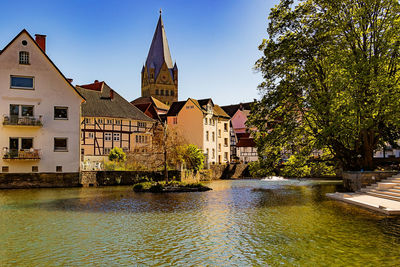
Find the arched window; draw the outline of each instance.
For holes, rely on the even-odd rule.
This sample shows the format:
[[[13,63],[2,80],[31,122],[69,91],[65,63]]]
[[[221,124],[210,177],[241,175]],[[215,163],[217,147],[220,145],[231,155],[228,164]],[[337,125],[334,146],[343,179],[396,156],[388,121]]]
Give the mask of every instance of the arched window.
[[[164,95],[164,89],[161,89],[160,91],[161,93],[159,94]]]
[[[172,89],[170,92],[171,97],[172,96],[174,96],[174,91]]]
[[[165,90],[165,95],[168,96],[169,96],[169,90]]]
[[[20,51],[19,54],[19,64],[29,64],[29,52],[24,51]]]
[[[159,90],[157,88],[155,91],[156,96],[157,95],[159,94]]]

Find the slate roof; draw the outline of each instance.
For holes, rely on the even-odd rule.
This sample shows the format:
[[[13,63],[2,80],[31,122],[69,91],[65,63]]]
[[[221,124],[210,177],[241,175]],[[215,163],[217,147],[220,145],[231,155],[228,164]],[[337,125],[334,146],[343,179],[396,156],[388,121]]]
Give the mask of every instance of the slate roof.
[[[132,101],[131,100],[131,104],[135,105],[142,104],[147,104],[151,103],[154,104],[157,109],[159,109],[163,110],[168,111],[170,107],[159,100],[151,96],[149,97],[140,97]]]
[[[155,77],[157,77],[159,72],[161,69],[163,63],[165,62],[169,70],[173,69],[174,67],[171,56],[165,31],[164,26],[162,19],[161,14],[160,15],[156,28],[147,58],[146,63],[145,62],[148,71],[151,68],[155,68]]]
[[[104,82],[98,82],[102,83],[102,87],[100,91],[95,89],[86,89],[81,86],[76,86],[76,89],[86,98],[86,102],[81,104],[82,116],[87,117],[101,117],[120,118],[133,119],[145,121],[155,121],[149,117],[114,91],[114,96],[112,100],[110,97],[110,92],[112,89]],[[87,87],[92,87],[87,85],[83,85]],[[96,88],[98,87],[92,86]]]
[[[171,106],[167,114],[167,116],[177,116],[177,115],[186,103],[190,100],[197,106],[199,107],[202,112],[206,112],[207,110],[206,105],[211,101],[212,104],[212,100],[210,98],[208,99],[204,99],[198,100],[190,98],[187,99],[189,100],[184,101],[174,102]],[[213,105],[213,112],[215,116],[224,117],[229,119],[230,117],[221,107],[217,105]]]
[[[179,101],[177,102],[173,102],[167,114],[166,113],[167,118],[169,116],[177,116],[180,111],[186,103],[188,101]]]
[[[232,105],[224,106],[220,107],[231,117],[236,113],[238,109],[242,108],[244,110],[251,110],[251,104],[254,102],[248,102],[244,103],[241,103]]]

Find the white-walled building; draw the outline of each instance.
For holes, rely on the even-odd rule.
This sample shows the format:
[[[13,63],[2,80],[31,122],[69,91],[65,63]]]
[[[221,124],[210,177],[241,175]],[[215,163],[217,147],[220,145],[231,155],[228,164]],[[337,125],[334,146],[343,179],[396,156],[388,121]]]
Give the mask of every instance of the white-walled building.
[[[1,152],[0,164],[2,173],[28,173],[32,172],[45,173],[77,173],[80,169],[80,106],[84,99],[54,64],[46,54],[46,35],[36,35],[35,41],[26,30],[22,30],[0,53],[0,112],[2,119],[0,126],[0,144]]]

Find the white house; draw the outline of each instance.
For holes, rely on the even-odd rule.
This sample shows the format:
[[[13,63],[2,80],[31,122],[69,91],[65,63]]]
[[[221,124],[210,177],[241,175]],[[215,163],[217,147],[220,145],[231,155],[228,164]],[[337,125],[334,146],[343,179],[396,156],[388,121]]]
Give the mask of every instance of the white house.
[[[0,124],[0,146],[1,152],[0,164],[2,173],[28,173],[32,172],[45,173],[78,173],[80,166],[80,106],[84,99],[55,65],[46,54],[46,35],[36,35],[35,41],[26,30],[22,30],[0,53],[0,112],[2,120]]]

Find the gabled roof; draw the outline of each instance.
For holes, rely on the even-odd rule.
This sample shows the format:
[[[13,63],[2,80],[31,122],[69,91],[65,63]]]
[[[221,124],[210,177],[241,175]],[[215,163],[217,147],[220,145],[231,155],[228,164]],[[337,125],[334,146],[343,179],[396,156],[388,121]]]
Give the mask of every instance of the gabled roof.
[[[151,118],[157,120],[161,121],[161,119],[154,106],[152,103],[145,103],[141,104],[135,104],[135,106],[145,114]]]
[[[222,117],[230,119],[230,116],[218,105],[214,105],[213,110],[214,115],[219,116],[217,117]]]
[[[166,113],[167,118],[169,116],[177,116],[180,111],[189,99],[187,101],[183,101],[173,102],[167,114]]]
[[[231,117],[240,109],[245,110],[251,110],[251,104],[253,104],[253,102],[248,102],[244,103],[241,103],[232,105],[224,106],[220,107]]]
[[[81,105],[82,112],[82,116],[87,117],[99,117],[122,118],[133,119],[137,120],[148,121],[155,121],[149,117],[114,91],[113,98],[110,98],[110,93],[112,89],[103,81],[102,89],[99,91],[95,89],[86,89],[80,86],[76,87],[79,92],[86,98],[86,102]],[[92,87],[90,86],[86,85],[86,87]],[[95,88],[97,86],[92,86]]]
[[[100,82],[97,80],[95,80],[94,83],[90,84],[82,85],[78,86],[86,89],[88,89],[98,91],[102,91],[102,89],[104,85],[104,81]]]
[[[174,67],[173,64],[164,27],[164,26],[160,12],[160,16],[156,28],[152,41],[145,65],[149,71],[150,68],[155,68],[155,77],[157,77],[163,63],[165,62],[168,69],[172,69]]]
[[[236,143],[236,147],[254,147],[256,146],[255,142],[253,138],[242,138]]]
[[[20,36],[24,33],[28,35],[28,36],[31,40],[42,53],[50,63],[57,71],[62,77],[77,94],[84,100],[85,100],[84,96],[78,91],[64,75],[58,68],[54,63],[42,49],[36,42],[26,29],[23,29],[20,33],[11,40],[4,48],[5,49],[0,50],[0,57],[5,50]]]
[[[159,109],[163,110],[168,111],[170,107],[159,100],[151,96],[149,97],[140,97],[130,102],[134,105],[151,103],[158,109]]]

